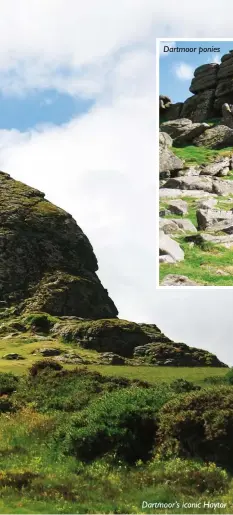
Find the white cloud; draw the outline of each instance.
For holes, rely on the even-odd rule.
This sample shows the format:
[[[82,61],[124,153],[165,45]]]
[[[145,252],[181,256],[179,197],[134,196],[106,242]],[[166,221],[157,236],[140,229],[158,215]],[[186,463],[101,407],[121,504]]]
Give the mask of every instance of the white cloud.
[[[155,160],[155,63],[154,59],[155,37],[200,37],[217,38],[221,35],[231,37],[232,31],[230,0],[224,0],[213,9],[213,0],[197,1],[193,10],[188,2],[179,6],[174,0],[168,0],[165,8],[152,0],[120,0],[113,2],[106,0],[22,0],[2,0],[0,24],[0,90],[7,94],[26,94],[30,90],[54,88],[75,95],[94,96],[97,100],[96,107],[86,115],[61,127],[45,127],[23,134],[16,131],[0,131],[0,168],[17,178],[46,192],[48,198],[73,214],[92,242],[99,261],[99,275],[120,310],[120,316],[133,320],[157,323],[171,337],[216,352],[222,359],[233,363],[233,354],[230,336],[233,330],[232,311],[233,291],[155,291],[155,183],[156,179]]]
[[[193,78],[194,70],[195,68],[187,63],[181,62],[174,66],[174,72],[177,78],[178,78],[181,80],[189,80]]]
[[[221,64],[221,59],[222,55],[220,54],[212,54],[212,55],[208,60],[209,63]]]

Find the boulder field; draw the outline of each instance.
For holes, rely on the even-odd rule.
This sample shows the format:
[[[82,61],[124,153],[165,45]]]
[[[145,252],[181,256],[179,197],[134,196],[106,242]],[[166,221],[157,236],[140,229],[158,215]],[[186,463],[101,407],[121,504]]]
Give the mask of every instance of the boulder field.
[[[170,98],[162,95],[160,101],[159,166],[160,199],[159,220],[160,235],[159,239],[160,284],[164,286],[233,286],[233,108],[233,49],[221,58],[221,64],[211,63],[196,68],[189,90],[193,95],[183,102],[173,104]]]

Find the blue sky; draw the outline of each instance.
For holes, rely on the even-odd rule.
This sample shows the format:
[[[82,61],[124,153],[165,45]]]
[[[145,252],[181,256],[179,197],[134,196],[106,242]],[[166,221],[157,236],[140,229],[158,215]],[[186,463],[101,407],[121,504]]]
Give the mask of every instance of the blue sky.
[[[220,61],[221,56],[229,52],[229,50],[233,49],[233,41],[222,42],[217,40],[203,41],[175,41],[173,42],[165,41],[163,44],[161,41],[160,52],[160,68],[159,72],[160,82],[160,93],[169,96],[173,102],[182,102],[192,95],[189,90],[194,69],[199,66],[208,63]],[[163,52],[164,45],[171,47],[173,46],[187,48],[197,48],[196,52]],[[220,52],[201,52],[199,55],[199,47],[204,48],[220,48]]]
[[[61,93],[52,89],[47,90],[39,90],[27,93],[26,95],[20,96],[0,94],[0,129],[17,129],[20,131],[26,131],[40,125],[60,125],[70,121],[73,118],[88,111],[93,105],[93,100],[76,97],[66,93]]]

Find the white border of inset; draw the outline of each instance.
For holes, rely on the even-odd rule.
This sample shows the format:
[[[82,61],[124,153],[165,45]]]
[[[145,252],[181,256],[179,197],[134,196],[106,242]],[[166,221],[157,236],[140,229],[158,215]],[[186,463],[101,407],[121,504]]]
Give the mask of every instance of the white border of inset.
[[[179,290],[199,290],[222,289],[226,290],[233,289],[233,285],[231,286],[189,286],[161,286],[159,283],[159,103],[157,99],[159,99],[159,75],[160,53],[160,46],[161,42],[169,42],[167,41],[176,42],[182,41],[193,42],[208,41],[217,43],[218,42],[226,42],[228,41],[233,43],[233,38],[215,38],[217,39],[209,38],[177,38],[173,37],[171,38],[156,38],[156,80],[155,87],[156,93],[156,107],[155,111],[156,115],[156,137],[155,148],[156,154],[155,158],[157,179],[156,198],[156,236],[155,234],[156,242],[156,290],[172,290],[173,292]],[[232,262],[233,260],[233,252],[232,254]]]

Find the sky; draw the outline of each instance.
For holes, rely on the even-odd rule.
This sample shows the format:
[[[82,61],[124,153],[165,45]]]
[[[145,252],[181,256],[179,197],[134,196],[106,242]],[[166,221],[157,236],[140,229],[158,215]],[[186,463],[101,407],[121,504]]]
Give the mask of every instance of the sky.
[[[194,74],[194,70],[201,65],[211,63],[221,64],[221,57],[229,52],[233,47],[233,42],[213,40],[205,41],[174,41],[161,41],[160,49],[159,70],[159,85],[160,93],[170,97],[173,103],[182,102],[192,95],[189,89]],[[177,52],[176,48],[185,48],[186,51]]]
[[[155,190],[157,185],[155,163],[155,149],[156,129],[155,114],[156,96],[155,37],[184,38],[194,37],[205,38],[232,37],[232,5],[230,0],[224,0],[213,7],[213,0],[196,0],[195,7],[188,2],[183,3],[176,0],[167,0],[166,7],[152,0],[97,0],[17,0],[1,0],[0,37],[0,168],[11,176],[43,191],[48,199],[71,213],[91,241],[99,262],[99,277],[117,306],[120,318],[157,324],[170,338],[212,351],[222,360],[233,365],[233,349],[231,338],[233,331],[233,290],[204,290],[155,291],[156,248],[156,219]]]

